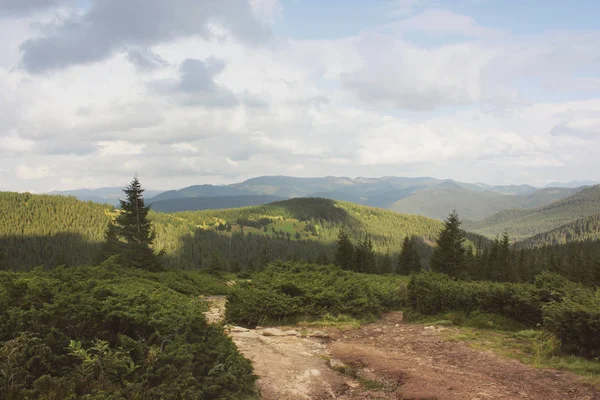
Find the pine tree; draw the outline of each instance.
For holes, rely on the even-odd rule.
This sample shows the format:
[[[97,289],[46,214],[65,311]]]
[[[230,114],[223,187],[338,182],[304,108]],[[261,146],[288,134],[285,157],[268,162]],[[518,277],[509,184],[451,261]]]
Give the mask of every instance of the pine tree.
[[[337,244],[337,249],[335,255],[335,263],[342,268],[348,270],[352,270],[354,265],[354,254],[355,250],[349,235],[345,227],[339,229]]]
[[[120,212],[113,222],[109,224],[105,232],[104,256],[119,255],[125,264],[150,270],[160,270],[159,260],[151,248],[155,235],[154,229],[148,217],[150,206],[145,205],[143,194],[144,190],[136,176],[129,186],[123,190],[126,195],[126,200],[120,200]]]
[[[6,258],[4,250],[0,248],[0,271],[6,271],[9,269],[8,267]]]
[[[365,237],[358,244],[355,249],[354,262],[354,271],[358,272],[367,273],[374,273],[376,265],[375,264],[375,257],[373,247],[373,243],[369,235],[365,235]]]
[[[591,274],[593,278],[591,279],[593,279],[592,283],[595,287],[600,288],[600,257],[591,264],[592,271]]]
[[[510,239],[508,233],[504,232],[499,242],[499,248],[498,261],[497,268],[498,268],[496,280],[500,281],[509,282],[515,282],[520,281],[516,271],[514,259],[514,255],[511,250],[510,243]]]
[[[403,275],[408,275],[413,272],[419,272],[422,268],[419,254],[414,245],[413,240],[409,236],[405,236],[402,249],[398,260],[397,273]]]
[[[393,271],[393,264],[392,257],[391,257],[389,249],[388,249],[386,253],[381,259],[380,265],[379,268],[379,273],[384,274],[391,274]]]
[[[437,247],[434,249],[431,260],[431,270],[438,272],[445,273],[453,277],[462,277],[466,275],[465,260],[465,251],[464,242],[466,237],[464,232],[460,228],[461,222],[457,213],[454,209],[444,223],[444,227],[437,240]]]
[[[330,261],[328,255],[323,251],[321,251],[318,256],[316,262],[318,264],[322,265],[326,265],[330,264]]]

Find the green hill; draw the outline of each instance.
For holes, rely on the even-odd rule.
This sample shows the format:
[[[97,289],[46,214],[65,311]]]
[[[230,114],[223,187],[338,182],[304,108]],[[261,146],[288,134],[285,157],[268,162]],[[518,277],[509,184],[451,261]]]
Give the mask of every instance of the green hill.
[[[600,214],[600,184],[583,190],[573,195],[544,206],[525,210],[505,210],[480,221],[466,224],[465,228],[489,237],[499,235],[506,231],[513,238],[522,239],[547,232],[580,219],[595,215]]]
[[[404,235],[418,236],[424,244],[430,244],[440,231],[443,223],[425,217],[399,214],[390,211],[321,198],[299,198],[269,204],[235,209],[209,210],[168,214],[152,212],[151,217],[156,230],[155,250],[165,252],[165,263],[169,268],[196,269],[222,263],[225,269],[234,271],[261,268],[269,261],[277,259],[314,261],[325,256],[331,261],[339,228],[344,224],[356,240],[366,233],[372,236],[375,252],[381,255],[389,252],[394,256],[399,252]],[[73,197],[11,193],[0,193],[0,254],[0,264],[12,268],[29,269],[42,264],[51,267],[62,264],[71,265],[92,264],[97,261],[105,227],[116,211],[111,206],[79,201]],[[426,257],[429,246],[423,245],[421,250]]]

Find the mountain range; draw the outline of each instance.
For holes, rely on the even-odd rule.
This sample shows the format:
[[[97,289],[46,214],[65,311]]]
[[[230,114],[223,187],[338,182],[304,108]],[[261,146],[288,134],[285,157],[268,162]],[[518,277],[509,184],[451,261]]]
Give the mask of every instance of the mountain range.
[[[147,201],[159,211],[169,212],[250,206],[288,198],[303,197],[318,197],[349,202],[392,210],[397,212],[422,215],[437,219],[443,219],[454,208],[464,220],[475,221],[480,220],[507,209],[524,209],[546,205],[572,195],[580,190],[585,186],[573,187],[575,181],[564,184],[556,183],[557,187],[538,188],[530,185],[491,185],[483,183],[468,183],[445,179],[439,179],[428,177],[392,177],[370,178],[327,177],[305,178],[282,176],[263,176],[228,185],[195,185],[179,189],[165,191],[147,190],[146,195]],[[117,205],[122,193],[121,188],[103,188],[92,190],[76,190],[61,192],[54,192],[50,194],[71,195],[81,200],[86,200]]]

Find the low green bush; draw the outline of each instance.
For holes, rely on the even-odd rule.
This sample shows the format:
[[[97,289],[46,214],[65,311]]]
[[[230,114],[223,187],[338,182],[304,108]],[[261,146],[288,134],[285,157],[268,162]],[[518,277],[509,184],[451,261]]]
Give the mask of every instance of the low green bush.
[[[251,365],[217,326],[208,325],[202,313],[207,305],[198,298],[190,280],[171,274],[147,272],[120,268],[109,261],[98,267],[58,268],[52,271],[35,270],[27,273],[0,272],[0,398],[10,400],[33,398],[56,399],[239,399],[252,394],[254,379]]]
[[[587,357],[596,358],[600,357],[600,292],[594,296],[590,294],[585,297],[580,295],[576,301],[570,298],[566,298],[561,302],[552,302],[544,307],[544,328],[555,334],[561,342],[563,350],[575,354]]]
[[[399,309],[407,303],[402,278],[389,276],[378,276],[354,273],[331,265],[319,265],[289,262],[270,264],[263,272],[255,274],[251,282],[243,282],[235,286],[227,297],[226,320],[235,324],[252,327],[261,324],[283,323],[318,318],[326,314],[350,316],[360,318],[370,315],[376,315],[388,310]]]
[[[427,315],[433,315],[449,311],[463,311],[469,313],[476,311],[501,315],[529,325],[535,325],[542,322],[542,305],[535,286],[530,284],[515,284],[491,282],[480,282],[460,281],[452,279],[446,275],[432,272],[426,272],[412,275],[408,287],[408,297],[410,305],[416,312]]]
[[[594,294],[591,289],[570,281],[556,274],[544,273],[537,277],[534,284],[459,281],[442,274],[428,272],[412,275],[408,287],[408,297],[411,310],[407,314],[407,318],[418,319],[420,315],[436,315],[443,314],[455,324],[483,328],[506,329],[519,329],[523,327],[510,321],[515,321],[526,326],[543,326],[545,330],[555,335],[562,344],[561,349],[566,352],[592,358],[600,357],[600,292]]]

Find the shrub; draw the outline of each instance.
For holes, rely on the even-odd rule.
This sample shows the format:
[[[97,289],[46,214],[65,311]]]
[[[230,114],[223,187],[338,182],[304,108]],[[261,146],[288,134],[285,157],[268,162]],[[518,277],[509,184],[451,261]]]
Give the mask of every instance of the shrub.
[[[534,286],[530,284],[516,284],[489,282],[471,282],[454,280],[443,274],[427,272],[412,275],[408,287],[408,296],[409,302],[414,311],[427,315],[433,315],[449,311],[463,311],[469,313],[475,311],[503,315],[525,324],[534,325],[542,322],[542,304]]]
[[[326,314],[347,315],[359,318],[370,315],[376,315],[388,310],[401,308],[405,301],[405,295],[400,285],[401,279],[394,277],[385,277],[361,274],[343,270],[338,267],[330,265],[326,266],[289,262],[278,262],[269,266],[262,272],[254,275],[252,281],[239,284],[232,289],[228,297],[226,317],[229,322],[251,327],[261,324],[292,322],[305,319],[317,318]]]
[[[572,353],[587,357],[600,357],[600,297],[589,294],[585,299],[581,296],[575,301],[569,297],[560,302],[552,302],[545,306],[544,311],[544,325],[547,330],[555,334],[562,344],[563,350]]]
[[[28,273],[0,273],[0,377],[10,375],[11,379],[0,378],[0,398],[9,400],[27,398],[64,399],[136,398],[153,399],[238,399],[252,392],[254,379],[250,362],[241,356],[234,345],[218,327],[209,325],[201,312],[207,306],[195,296],[174,291],[160,282],[166,280],[184,292],[192,290],[189,282],[178,285],[176,276],[138,270],[120,269],[108,262],[99,267],[61,268],[48,272],[39,269]]]

